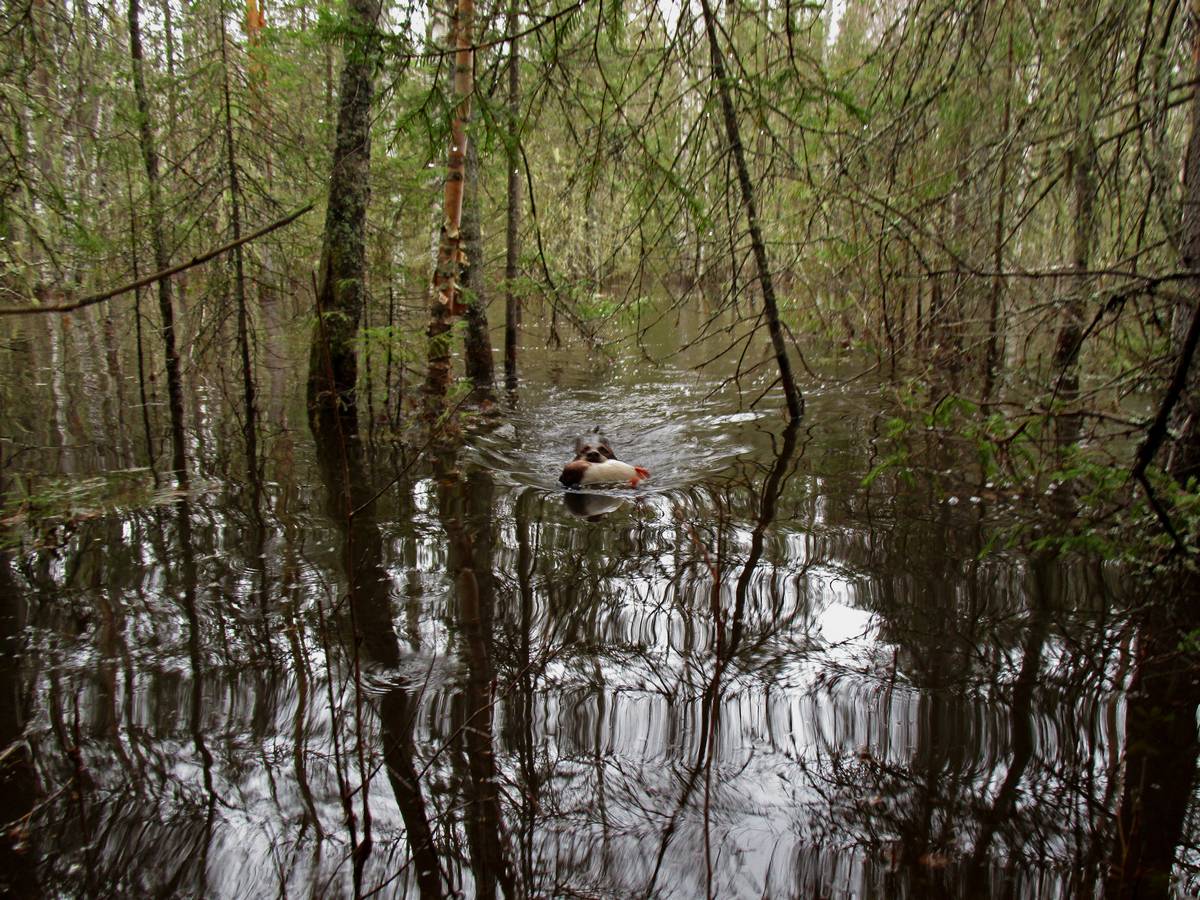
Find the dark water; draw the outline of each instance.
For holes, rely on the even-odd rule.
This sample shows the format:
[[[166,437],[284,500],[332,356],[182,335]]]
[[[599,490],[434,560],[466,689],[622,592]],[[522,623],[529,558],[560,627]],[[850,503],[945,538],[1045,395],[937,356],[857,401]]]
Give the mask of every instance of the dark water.
[[[1123,614],[1124,573],[1104,561],[995,549],[1028,512],[1023,500],[979,484],[968,456],[934,442],[910,480],[890,472],[863,486],[887,446],[879,438],[892,411],[886,386],[871,378],[810,380],[803,423],[787,432],[774,404],[748,411],[719,366],[700,376],[679,359],[651,369],[630,349],[612,366],[530,351],[528,383],[497,429],[476,431],[456,458],[419,459],[409,450],[367,439],[315,449],[283,362],[263,370],[260,486],[247,476],[233,390],[214,378],[191,378],[191,490],[156,486],[145,469],[132,382],[122,404],[102,355],[71,352],[85,338],[56,326],[8,346],[6,378],[26,380],[5,402],[7,506],[0,669],[0,740],[7,750],[0,818],[8,824],[0,861],[7,887],[20,896],[443,896],[624,897],[1058,897],[1099,895],[1145,831],[1139,874],[1174,867],[1178,894],[1197,887],[1191,811],[1195,709],[1170,689],[1178,669],[1155,670],[1144,625]],[[654,472],[640,489],[565,495],[554,483],[575,435],[602,424],[622,457]],[[1159,746],[1134,825],[1119,819],[1131,746]],[[1164,896],[1162,879],[1133,893],[1108,883],[1111,896]]]

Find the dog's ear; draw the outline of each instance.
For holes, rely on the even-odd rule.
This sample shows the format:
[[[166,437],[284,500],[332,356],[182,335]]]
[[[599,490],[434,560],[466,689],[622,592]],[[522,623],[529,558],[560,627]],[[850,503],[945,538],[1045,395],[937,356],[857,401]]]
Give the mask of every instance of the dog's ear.
[[[587,445],[582,436],[576,438],[574,444],[574,451],[577,455],[580,454]]]
[[[615,451],[613,449],[608,439],[604,435],[599,435],[599,439],[598,443],[600,451],[609,459],[616,459]]]

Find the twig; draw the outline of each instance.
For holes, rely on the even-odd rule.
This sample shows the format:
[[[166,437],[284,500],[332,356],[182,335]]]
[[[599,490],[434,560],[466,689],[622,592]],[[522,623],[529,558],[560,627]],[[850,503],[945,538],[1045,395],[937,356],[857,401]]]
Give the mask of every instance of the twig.
[[[257,239],[290,223],[315,207],[315,200],[285,217],[241,238],[193,258],[189,261],[165,269],[119,287],[85,297],[69,304],[48,306],[32,306],[0,308],[0,316],[71,312],[150,285],[183,271],[206,262],[237,247]]]
[[[1195,306],[1185,339],[1179,354],[1171,380],[1156,417],[1148,431],[1145,439],[1139,447],[1131,473],[1131,477],[1142,481],[1146,469],[1166,437],[1169,420],[1174,408],[1185,388],[1188,374],[1200,334],[1200,300]]]

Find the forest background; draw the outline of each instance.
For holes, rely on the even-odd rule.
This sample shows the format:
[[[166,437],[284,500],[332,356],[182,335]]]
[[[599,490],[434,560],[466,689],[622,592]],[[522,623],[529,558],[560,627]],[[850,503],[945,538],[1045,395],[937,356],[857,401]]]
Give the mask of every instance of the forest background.
[[[315,507],[337,522],[359,784],[371,782],[359,650],[390,669],[400,656],[376,502],[361,447],[429,450],[441,438],[516,413],[529,362],[550,345],[571,353],[579,368],[663,363],[661,344],[646,337],[673,328],[685,347],[732,371],[744,406],[776,410],[791,423],[763,468],[755,515],[729,519],[715,492],[689,507],[714,519],[715,563],[674,499],[671,553],[694,550],[702,588],[687,594],[718,625],[694,672],[713,662],[711,682],[694,692],[716,705],[728,657],[739,648],[745,602],[814,387],[870,378],[884,385],[848,510],[872,486],[894,498],[918,484],[932,507],[966,498],[1004,513],[987,546],[936,560],[943,599],[968,596],[953,577],[1003,544],[1017,579],[1029,577],[1029,602],[997,608],[1003,628],[1025,621],[1028,641],[994,642],[997,673],[1022,644],[1012,728],[998,726],[996,744],[1014,752],[1005,776],[930,764],[929,785],[962,790],[967,817],[981,817],[975,862],[987,863],[993,820],[1016,810],[1017,790],[1034,751],[1029,707],[1051,618],[1068,619],[1071,606],[1121,607],[1117,650],[1094,652],[1068,628],[1046,656],[1069,659],[1105,718],[1106,735],[1125,729],[1103,780],[1087,773],[1117,742],[1080,742],[1078,771],[1047,751],[1048,782],[1027,781],[1028,797],[1064,774],[1085,788],[1073,819],[1048,804],[1045,819],[1066,831],[1111,812],[1112,840],[1063,864],[1063,872],[1104,874],[1114,897],[1137,895],[1148,877],[1166,894],[1194,788],[1200,621],[1200,0],[1027,1],[383,3],[380,0],[12,0],[0,17],[0,555],[19,546],[32,563],[20,571],[46,611],[74,616],[49,573],[68,568],[55,555],[55,524],[102,517],[76,513],[23,366],[32,345],[56,379],[68,354],[90,358],[82,394],[96,405],[59,432],[90,435],[88,466],[169,480],[177,540],[146,538],[154,552],[128,556],[138,592],[151,555],[185,586],[162,591],[172,634],[187,620],[192,733],[205,785],[204,834],[212,832],[216,796],[202,727],[202,649],[224,635],[231,604],[221,600],[205,633],[197,613],[198,569],[240,542],[264,560],[267,456],[292,453],[290,437],[263,451],[259,410],[293,386],[263,384],[287,366],[308,372],[305,401],[316,441]],[[433,460],[439,492],[436,538],[463,635],[491,620],[492,524],[471,535],[463,521],[491,522],[492,472]],[[961,530],[891,527],[934,520],[933,513],[875,522],[861,556],[875,560],[874,532],[917,535],[896,544],[894,594],[933,623],[911,658],[957,674],[987,656],[970,627],[984,606],[939,606],[913,575],[914,560]],[[188,487],[219,476],[201,441],[245,459],[247,512],[200,557]],[[356,893],[371,852],[369,790],[358,791],[358,819],[340,762],[326,818],[348,824],[337,865],[352,860]],[[492,672],[484,641],[464,640],[471,735],[490,734]],[[0,733],[16,748],[28,733],[17,711],[21,650],[0,654]],[[80,740],[65,727],[55,729],[59,792],[73,804],[86,780]],[[404,686],[391,685],[380,704],[384,752],[408,751]],[[1059,590],[1048,572],[1081,557],[1122,586]],[[774,583],[757,586],[769,635],[784,623],[779,668],[799,659]],[[34,807],[32,767],[18,751],[0,772],[25,821]],[[589,534],[566,531],[540,582],[553,588],[564,560],[580,560]],[[749,541],[731,594],[733,614],[721,611],[721,551]],[[482,747],[479,803],[499,835],[492,748]],[[1075,749],[1082,704],[1052,695],[1067,735],[1049,750]],[[847,792],[857,804],[867,763],[861,740],[845,752]],[[106,535],[118,562],[137,542],[115,514]],[[410,540],[402,568],[416,585],[432,556]],[[247,647],[297,633],[291,624],[247,629]],[[512,502],[516,543],[528,550],[530,503]],[[936,650],[948,623],[965,624],[961,656]],[[24,635],[17,611],[0,616],[0,639],[17,648]],[[534,710],[529,641],[516,665]],[[118,568],[77,567],[105,591]],[[433,853],[421,830],[405,822],[414,855]],[[195,427],[204,403],[220,401],[211,432]],[[902,654],[887,634],[890,698]],[[938,728],[927,729],[931,759],[952,745]],[[945,864],[922,847],[910,855],[923,871]],[[591,552],[624,562],[633,552],[623,543]],[[79,654],[82,685],[99,670],[90,652]],[[101,747],[91,758],[95,772],[122,755]],[[533,601],[510,606],[527,635]],[[0,845],[0,876],[24,849]],[[71,637],[108,601],[61,627]],[[312,612],[330,657],[320,592]],[[1000,783],[994,807],[983,809],[980,787]],[[845,579],[845,560],[832,554],[829,580]],[[799,577],[811,569],[808,551],[790,560]],[[1106,679],[1123,690],[1112,704],[1097,685]],[[406,497],[390,521],[413,525]],[[569,592],[553,609],[588,608]],[[971,703],[1003,692],[962,688]],[[1110,609],[1087,610],[1103,634]],[[589,639],[563,639],[563,650],[588,650]],[[399,808],[414,777],[396,778]],[[813,508],[829,484],[813,476]]]
[[[159,3],[147,8],[37,1],[5,7],[0,198],[0,314],[76,311],[113,369],[136,366],[145,444],[132,455],[154,465],[169,427],[175,472],[185,473],[183,378],[200,366],[221,372],[243,405],[252,461],[256,372],[270,331],[313,346],[308,399],[389,432],[403,427],[423,404],[426,422],[444,417],[446,396],[488,406],[495,396],[490,329],[503,304],[506,385],[518,386],[519,323],[543,317],[548,342],[578,342],[603,358],[605,340],[631,341],[690,303],[706,310],[701,337],[725,333],[741,379],[774,365],[792,418],[803,409],[792,368],[807,369],[805,347],[863,354],[867,367],[889,373],[914,415],[893,421],[887,468],[911,462],[919,431],[973,442],[984,475],[1035,496],[1066,482],[1085,500],[1072,527],[1036,537],[1159,562],[1195,557],[1196,396],[1191,363],[1198,330],[1196,155],[1196,11],[1178,2],[732,4],[577,3],[558,6],[390,5]],[[466,318],[465,387],[451,386],[452,323]],[[166,415],[154,402],[166,382]]]

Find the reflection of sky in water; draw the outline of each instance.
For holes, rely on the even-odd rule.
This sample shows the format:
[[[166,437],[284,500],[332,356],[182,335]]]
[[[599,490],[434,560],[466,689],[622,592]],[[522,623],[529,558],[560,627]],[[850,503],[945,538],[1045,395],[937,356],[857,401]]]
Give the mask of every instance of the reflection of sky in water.
[[[504,426],[472,436],[461,467],[468,485],[456,514],[471,524],[475,548],[491,543],[494,606],[489,637],[494,745],[506,840],[532,863],[531,896],[703,896],[708,856],[716,896],[923,896],[932,867],[896,862],[917,834],[949,878],[988,825],[984,813],[1005,782],[1018,728],[1028,726],[1032,751],[1017,800],[990,847],[998,893],[1054,895],[1078,867],[1098,812],[1111,808],[1109,761],[1120,756],[1124,709],[1113,688],[1123,627],[1076,628],[1090,613],[1087,573],[1062,566],[1063,595],[1036,598],[1028,560],[1011,553],[980,558],[987,504],[948,504],[885,475],[864,488],[879,401],[868,387],[813,390],[772,523],[758,521],[782,426],[776,410],[745,411],[717,379],[666,366],[643,380],[617,366],[529,387]],[[350,893],[341,773],[353,790],[368,779],[374,846],[364,883],[382,884],[402,866],[407,825],[380,748],[407,732],[436,836],[466,895],[471,894],[463,715],[473,652],[447,550],[443,486],[425,469],[381,495],[370,523],[380,558],[372,574],[402,652],[397,667],[361,660],[364,694],[355,696],[342,531],[330,524],[318,474],[300,441],[298,465],[270,471],[264,545],[256,550],[235,489],[205,481],[191,507],[199,648],[193,657],[173,541],[172,507],[127,510],[78,525],[63,547],[21,570],[36,609],[28,677],[36,686],[31,731],[50,748],[78,707],[83,759],[95,783],[100,855],[128,869],[197,856],[215,791],[205,884],[210,896]],[[653,478],[639,490],[586,491],[591,508],[572,508],[555,481],[576,436],[600,424],[622,459],[651,468]],[[1032,652],[1038,688],[1019,715],[1013,697]],[[48,784],[67,780],[59,748],[42,761]],[[762,558],[744,572],[758,529]],[[388,889],[417,891],[403,876]],[[1040,614],[1044,640],[1030,644]],[[531,776],[538,796],[524,803]]]

